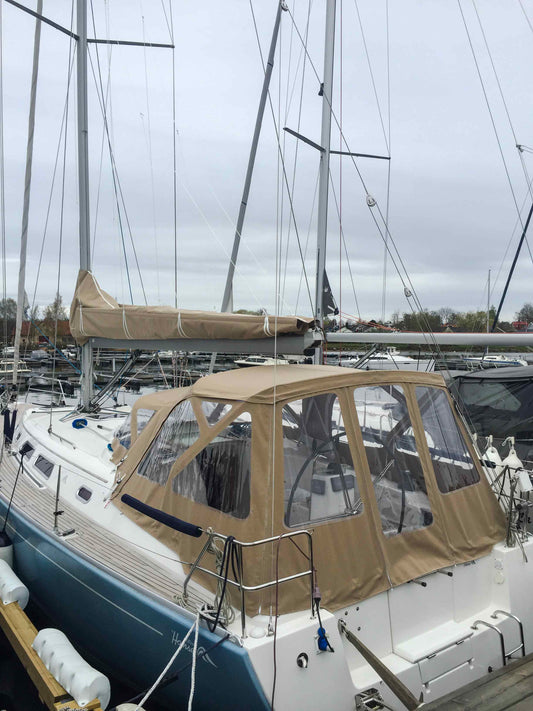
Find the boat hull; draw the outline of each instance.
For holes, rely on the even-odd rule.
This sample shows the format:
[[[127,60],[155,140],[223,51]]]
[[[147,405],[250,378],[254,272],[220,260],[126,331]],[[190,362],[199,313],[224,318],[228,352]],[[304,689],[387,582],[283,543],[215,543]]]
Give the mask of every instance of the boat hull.
[[[14,566],[17,573],[30,590],[30,596],[71,640],[105,672],[142,690],[151,687],[194,622],[194,618],[167,602],[135,587],[74,552],[63,542],[48,534],[13,507],[9,515],[8,532],[14,543]],[[201,627],[198,639],[198,653],[206,652],[197,662],[194,701],[194,709],[266,709],[270,708],[245,650],[228,640],[209,651],[222,638]],[[194,636],[194,631],[168,673],[182,670],[176,681],[153,696],[161,708],[185,708],[190,690],[191,665]],[[5,514],[5,502],[0,499],[0,514]]]

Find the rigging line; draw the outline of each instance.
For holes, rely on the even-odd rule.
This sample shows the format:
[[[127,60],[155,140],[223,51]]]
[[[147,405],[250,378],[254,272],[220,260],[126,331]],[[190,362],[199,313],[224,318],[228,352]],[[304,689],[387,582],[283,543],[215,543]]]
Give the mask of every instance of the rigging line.
[[[210,190],[211,194],[230,226],[235,230],[235,222],[229,214],[211,185],[207,182],[207,186]],[[258,258],[255,253],[246,242],[242,242],[243,247],[251,257],[260,271],[265,274],[269,273],[262,262]],[[285,308],[289,308],[288,303],[284,301],[283,304]]]
[[[306,57],[303,48],[301,47],[298,59],[296,68],[294,74],[294,79],[292,83],[292,87],[290,91],[290,96],[288,101],[286,114],[285,119],[288,120],[289,112],[293,102],[294,96],[296,89],[297,81],[300,69],[300,65],[302,64],[302,58],[305,63]],[[309,22],[310,10],[312,6],[312,0],[309,0],[308,5],[308,9],[306,27],[306,43],[309,29]],[[293,13],[294,11],[294,4],[293,6]],[[294,0],[295,4],[296,0]]]
[[[3,43],[4,27],[2,6],[0,2],[0,218],[2,266],[2,291],[4,310],[4,345],[7,345],[7,278],[6,255],[6,231],[5,208],[5,165],[4,142],[4,86],[3,79],[4,75],[3,56]]]
[[[167,10],[165,6],[164,0],[161,0],[161,5],[163,14],[167,27],[171,44],[174,44],[173,24],[172,13],[172,0],[169,0],[169,12],[167,16]]]
[[[491,65],[505,111],[514,140],[516,147],[517,147],[521,164],[526,180],[526,182],[529,186],[529,181],[527,169],[523,158],[522,153],[513,123],[511,118],[510,113],[503,91],[499,76],[497,72],[495,64],[488,42],[485,31],[475,0],[472,0],[472,4],[474,8],[486,49]]]
[[[178,303],[178,249],[177,226],[178,197],[177,190],[177,127],[176,84],[176,56],[175,47],[172,50],[172,123],[173,145],[173,226],[174,248],[174,304],[177,309]],[[169,0],[170,34],[172,43],[174,46],[174,32],[173,9],[171,0]]]
[[[91,54],[88,51],[88,57],[96,87],[96,91],[102,114],[104,127],[107,137],[108,149],[111,155],[111,168],[113,185],[115,197],[117,204],[117,215],[119,224],[119,228],[128,284],[131,303],[134,304],[131,282],[129,267],[127,256],[126,246],[122,221],[122,216],[117,191],[117,177],[113,168],[114,164],[111,145],[106,112],[103,102],[103,85],[100,70],[98,48],[96,46],[97,64],[99,73],[100,85],[98,85],[97,78]]]
[[[355,284],[347,247],[344,230],[341,224],[341,236],[349,272],[355,304],[359,319],[361,319],[361,314],[355,287]],[[332,176],[330,171],[330,185],[337,212],[340,220],[339,204]],[[339,307],[339,313],[342,313]]]
[[[281,253],[283,241],[283,217],[284,195],[283,187],[280,178],[280,150],[277,154],[276,206],[276,230],[275,253],[275,277],[274,286],[275,290],[274,294],[275,316],[278,312],[279,288],[281,273],[280,274],[281,257]],[[283,40],[283,23],[281,23],[279,30],[278,59],[278,95],[277,100],[278,110],[277,121],[280,126],[281,122],[282,68],[283,70],[281,48]],[[277,341],[275,338],[275,352],[274,357],[277,357],[276,346],[277,348]],[[285,136],[283,136],[283,151],[285,147]],[[289,68],[290,66],[290,57],[289,59]]]
[[[369,191],[360,169],[355,159],[354,153],[351,149],[345,136],[341,131],[342,140],[351,160],[352,164],[367,195],[369,194]],[[321,86],[321,80],[316,68],[310,57],[306,47],[304,47],[305,51],[309,58],[309,62],[319,86]],[[331,116],[336,126],[340,129],[339,122],[333,107],[329,101],[328,102]],[[296,31],[300,41],[303,45],[303,40],[300,32],[299,31],[294,18],[289,9],[288,13],[292,21],[295,25]]]
[[[96,45],[96,53],[98,72],[98,82],[96,79],[92,57],[89,52],[89,58],[98,97],[100,103],[105,131],[107,137],[112,173],[113,184],[117,210],[117,214],[123,249],[131,301],[133,301],[128,261],[127,260],[123,226],[119,200],[118,196],[120,195],[125,219],[137,269],[145,303],[147,303],[146,294],[130,223],[120,180],[118,174],[112,144],[113,144],[109,124],[104,98],[103,83],[98,45]],[[111,49],[108,49],[108,80],[107,84],[110,88],[111,54]],[[106,33],[109,37],[109,26],[108,7],[106,4]],[[109,103],[111,106],[111,95]]]
[[[36,300],[36,294],[39,282],[43,258],[46,239],[48,232],[48,228],[51,212],[56,176],[59,164],[63,139],[63,132],[66,131],[66,117],[68,113],[68,106],[74,61],[74,53],[73,53],[67,79],[67,93],[63,109],[63,113],[60,128],[53,171],[47,208],[43,231],[43,235],[39,257],[34,290],[32,300],[32,311],[35,306]]]
[[[91,258],[91,264],[94,263],[98,222],[100,199],[102,180],[104,155],[105,135],[105,128],[102,126],[102,135],[100,147],[97,193],[96,197],[93,233],[93,240]],[[110,86],[111,88],[110,78],[112,45],[108,45],[108,69],[106,89],[104,105],[107,107],[110,101]],[[96,25],[93,2],[91,2],[91,16],[94,34],[96,35]],[[106,22],[106,35],[109,36],[109,27]],[[99,62],[98,46],[96,50],[97,56]]]
[[[354,4],[356,12],[361,33],[362,40],[368,66],[368,68],[378,111],[382,131],[388,155],[390,155],[390,149],[384,122],[376,84],[365,34],[359,8],[358,0],[354,0]]]
[[[475,0],[471,1],[476,15],[487,53],[489,58],[496,82],[512,134],[515,144],[518,149],[521,165],[523,169],[527,184],[531,193],[531,188],[527,169],[520,149],[518,140],[503,91],[503,89],[496,68],[481,19]],[[526,236],[525,240],[532,264],[533,262],[533,255],[531,252],[530,246]],[[516,199],[514,204],[517,204]],[[521,211],[519,211],[521,216]]]
[[[303,262],[307,258],[307,254],[313,221],[313,215],[315,211],[315,207],[319,185],[319,170],[317,170],[317,174],[311,207],[309,215],[309,221],[307,231],[305,247],[303,258]],[[304,267],[302,264],[302,269],[300,272],[300,276],[296,299],[295,310],[297,314],[300,295],[302,287],[302,283],[304,276]]]
[[[276,136],[278,152],[281,154],[281,163],[285,187],[287,191],[290,207],[290,212],[293,223],[299,251],[303,266],[307,291],[311,310],[314,311],[308,277],[305,269],[299,232],[297,225],[293,199],[288,188],[289,183],[284,160],[281,150],[281,146],[279,128],[276,122],[275,113],[270,92],[269,90],[268,95],[268,100]],[[251,5],[254,28],[262,62],[264,66],[255,14]],[[286,9],[291,17],[290,10]]]
[[[387,77],[387,118],[388,138],[389,156],[392,152],[391,133],[391,92],[390,69],[390,34],[389,11],[389,0],[386,0],[385,6],[386,20],[386,55]],[[387,289],[387,250],[384,248],[383,263],[383,281],[382,304],[382,321],[385,321]],[[386,203],[386,211],[385,215],[387,228],[385,238],[387,242],[388,236],[390,210],[391,167],[391,161],[388,161]]]
[[[153,235],[154,243],[154,251],[156,270],[156,279],[158,303],[161,303],[159,269],[159,255],[157,229],[157,218],[153,157],[150,103],[150,98],[148,82],[148,76],[147,55],[146,46],[143,50],[146,105],[148,132],[148,148],[150,171],[151,194],[152,200]],[[142,0],[140,0],[140,6],[142,17],[142,25],[143,41],[145,41],[145,20],[143,12],[143,5]]]
[[[138,274],[145,303],[147,303],[145,288],[134,240],[123,191],[117,168],[112,145],[107,115],[103,101],[103,85],[100,70],[99,73],[99,84],[98,84],[93,61],[89,52],[89,60],[97,91],[96,91],[101,110],[108,144],[108,148],[110,156],[111,169],[114,192],[117,205],[117,214],[122,243],[129,288],[131,300],[133,304],[133,299],[126,250],[126,246],[124,236],[123,219],[125,221]],[[99,68],[99,61],[97,56],[97,65]],[[122,212],[120,208],[122,204]]]
[[[478,22],[484,43],[491,65],[499,92],[513,137],[516,145],[519,143],[510,114],[500,81],[490,49],[485,31],[475,0],[471,0]]]
[[[299,60],[297,70],[299,69],[301,56],[303,57],[302,74],[300,89],[297,124],[297,131],[300,132],[302,116],[304,87],[307,63],[307,55],[302,51]],[[292,174],[291,195],[294,196],[296,182],[297,164],[299,152],[299,141],[296,140],[292,170]],[[289,249],[292,223],[289,220],[287,239],[283,283],[283,294],[285,294],[286,282],[288,266]],[[308,5],[307,17],[305,33],[305,41],[307,45],[310,23],[310,16],[312,4],[312,0],[309,0]],[[296,75],[295,77],[294,88],[296,85]]]
[[[52,418],[54,399],[56,366],[57,358],[56,354],[57,344],[59,312],[59,308],[61,303],[60,291],[61,275],[61,268],[63,244],[63,238],[65,203],[65,191],[67,160],[68,126],[69,106],[69,94],[67,94],[67,98],[65,120],[65,129],[63,139],[63,157],[61,187],[60,217],[59,230],[58,261],[56,291],[56,295],[53,304],[54,312],[54,346],[52,366],[52,379],[51,388],[52,394],[50,406],[49,432],[52,432]],[[69,45],[68,66],[70,66],[74,56],[73,45],[73,41],[71,38]],[[71,2],[71,12],[70,25],[72,30],[74,21],[74,0]]]
[[[421,316],[417,316],[418,321],[426,326],[425,331],[428,345],[431,349],[431,343],[435,349],[437,353],[441,352],[433,333],[419,298],[397,247],[391,233],[387,226],[385,226],[389,236],[386,247],[389,255],[404,289],[408,304],[414,314],[416,314],[414,307],[415,304]],[[374,212],[374,208],[369,206],[371,216],[382,239],[385,245],[385,239],[381,228]],[[399,263],[403,270],[403,274],[399,268],[394,254],[391,248],[391,244],[394,249]],[[413,298],[413,303],[410,302],[406,292],[409,292]],[[383,216],[376,202],[377,210],[383,222]]]
[[[388,243],[387,248],[388,252],[404,287],[404,292],[406,289],[406,281],[409,283],[410,291],[419,310],[423,312],[422,306],[400,255],[390,232],[382,214],[378,204],[376,204],[377,209],[382,221],[384,222],[388,235],[404,271],[403,276],[398,267],[393,253]],[[361,172],[352,154],[351,158],[353,165],[364,189],[368,195],[367,187]],[[385,242],[383,234],[372,207],[368,206],[379,233],[383,241]],[[310,57],[309,56],[310,63],[316,78],[320,82],[317,71]],[[338,120],[330,104],[333,119],[338,126]],[[344,143],[347,149],[351,152],[346,138],[343,136]],[[435,347],[439,350],[432,333],[430,337],[433,341]],[[289,9],[289,15],[293,23],[297,25]],[[302,42],[302,37],[296,25],[296,31]],[[414,313],[414,308],[412,304],[408,302],[411,308]],[[307,48],[304,49],[308,55]]]
[[[460,0],[456,0],[461,16],[476,69],[491,122],[497,143],[507,179],[512,195],[516,210],[519,216],[522,227],[524,227],[515,193],[500,139],[486,89],[483,79],[466,20]]]
[[[231,256],[228,252],[225,246],[218,237],[215,231],[212,227],[207,217],[184,182],[182,182],[182,189],[185,191],[191,202],[205,223],[209,231],[227,258],[229,263],[231,261]],[[250,285],[248,281],[237,266],[238,265],[234,264],[235,271],[244,281],[249,292],[257,307],[262,308],[257,296]]]
[[[340,124],[339,151],[342,151],[342,132],[343,110],[343,70],[344,66],[343,47],[344,31],[343,16],[344,2],[341,0],[339,10],[339,72],[339,114]],[[343,233],[342,214],[342,195],[343,185],[342,181],[343,175],[342,171],[343,165],[343,157],[339,152],[339,197],[337,207],[339,226],[339,325],[340,328],[342,321],[342,237]],[[333,183],[330,169],[328,180]]]
[[[509,239],[503,256],[497,271],[496,277],[493,284],[493,291],[495,289],[500,277],[502,269],[506,259],[511,246],[512,241],[514,237],[520,222],[517,218]],[[531,194],[533,182],[533,178],[529,183],[528,190],[524,199],[522,203],[521,210],[524,210],[527,200],[528,194]],[[526,243],[529,247],[527,240],[526,239]]]
[[[519,4],[521,8],[527,23],[532,32],[533,32],[533,27],[531,22],[526,12],[524,6],[523,8],[522,0],[518,0]]]

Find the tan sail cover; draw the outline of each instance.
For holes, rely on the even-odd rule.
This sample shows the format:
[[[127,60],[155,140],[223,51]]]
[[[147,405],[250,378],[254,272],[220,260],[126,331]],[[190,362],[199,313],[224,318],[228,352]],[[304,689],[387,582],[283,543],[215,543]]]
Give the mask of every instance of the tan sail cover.
[[[70,326],[72,335],[80,345],[86,343],[91,337],[122,340],[220,339],[243,340],[267,338],[282,335],[300,335],[305,333],[314,322],[312,318],[261,316],[178,309],[167,306],[140,306],[120,304],[99,286],[91,272],[80,270],[70,313]]]
[[[282,407],[296,399],[326,393],[336,393],[343,411],[353,416],[343,418],[364,508],[358,515],[295,527],[313,531],[314,559],[323,606],[333,611],[446,566],[473,560],[489,553],[493,545],[505,537],[505,518],[490,488],[462,424],[458,422],[479,474],[479,482],[445,495],[439,491],[416,402],[415,386],[429,386],[447,392],[441,375],[402,371],[361,371],[329,366],[286,365],[225,372],[200,379],[192,387],[159,394],[152,394],[138,400],[134,408],[148,407],[157,410],[118,469],[114,503],[129,517],[177,552],[182,562],[194,561],[206,538],[195,539],[172,530],[140,514],[121,502],[124,492],[156,508],[194,524],[249,542],[294,531],[284,523],[284,475]],[[432,525],[389,538],[384,536],[361,431],[354,407],[354,387],[387,384],[401,384],[411,411],[413,428],[433,515]],[[252,420],[250,514],[242,520],[174,493],[171,482],[237,414],[248,411]],[[167,486],[161,486],[136,473],[140,463],[172,410],[183,400],[189,400],[199,422],[199,438],[174,462]],[[307,567],[305,542],[299,539],[300,550],[289,541],[245,549],[244,576],[246,584],[255,585],[297,572]],[[277,601],[279,613],[303,609],[309,604],[308,578],[279,585]],[[276,605],[275,586],[247,596],[247,612],[252,615]],[[213,427],[202,416],[203,401],[226,402],[234,407]],[[213,591],[214,580],[196,571],[194,578]],[[233,602],[238,604],[238,596],[234,593]]]

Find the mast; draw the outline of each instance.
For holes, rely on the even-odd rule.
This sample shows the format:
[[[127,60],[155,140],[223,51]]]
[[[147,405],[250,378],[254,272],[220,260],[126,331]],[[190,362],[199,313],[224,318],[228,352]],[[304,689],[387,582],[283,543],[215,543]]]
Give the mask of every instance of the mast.
[[[24,192],[22,225],[20,251],[16,322],[14,346],[13,373],[12,379],[13,385],[17,385],[22,323],[25,304],[25,279],[28,229],[32,167],[36,101],[41,32],[41,20],[37,17],[35,27],[32,74],[28,128]],[[38,16],[42,15],[43,0],[38,0],[37,7]]]
[[[221,312],[231,311],[233,307],[233,279],[239,248],[254,167],[257,150],[272,72],[281,18],[281,11],[286,9],[285,2],[279,1],[278,6],[264,77],[263,84],[249,157],[246,175],[233,244],[221,309]]]
[[[315,315],[321,329],[324,321],[323,304],[323,296],[327,237],[328,198],[329,186],[330,150],[332,101],[335,29],[336,0],[327,0],[326,15],[325,42],[324,69],[322,92],[322,110],[321,149],[319,176],[319,185],[317,231],[316,291],[315,296]],[[320,363],[322,359],[322,347],[315,350],[315,362]]]
[[[231,256],[229,264],[221,308],[221,312],[231,312],[233,308],[233,282],[247,206],[257,151],[271,79],[281,19],[281,10],[287,10],[284,0],[279,0],[278,5],[264,77],[263,83],[249,157],[245,180],[235,232]],[[212,353],[209,372],[213,372],[217,353]]]
[[[77,32],[78,36],[77,55],[77,97],[78,119],[78,167],[79,189],[79,232],[80,254],[80,269],[91,271],[90,236],[89,191],[88,156],[88,107],[87,84],[87,5],[86,0],[77,0]],[[82,346],[81,357],[81,403],[83,409],[87,409],[93,395],[92,346],[89,342]]]

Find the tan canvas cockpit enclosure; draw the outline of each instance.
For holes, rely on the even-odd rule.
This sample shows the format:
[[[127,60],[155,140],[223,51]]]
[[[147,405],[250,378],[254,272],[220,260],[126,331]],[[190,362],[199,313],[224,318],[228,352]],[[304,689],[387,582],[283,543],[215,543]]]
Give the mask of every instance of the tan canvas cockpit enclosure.
[[[231,371],[202,378],[190,387],[139,398],[131,417],[136,424],[139,412],[151,413],[121,452],[114,501],[124,513],[177,552],[181,561],[190,565],[205,542],[174,530],[126,506],[120,499],[124,493],[152,507],[187,522],[249,543],[304,529],[312,532],[314,560],[323,606],[335,610],[435,570],[485,555],[505,534],[504,517],[487,482],[468,435],[457,416],[440,375],[399,371],[370,372],[327,366],[286,365]],[[247,548],[243,563],[245,584],[253,586],[302,571],[309,565],[304,547],[287,538],[261,546]],[[279,613],[306,608],[309,598],[309,582],[303,578],[279,586],[277,602]],[[274,604],[274,587],[247,595],[247,613],[254,615]],[[214,590],[214,579],[198,571],[194,572],[204,585]]]

